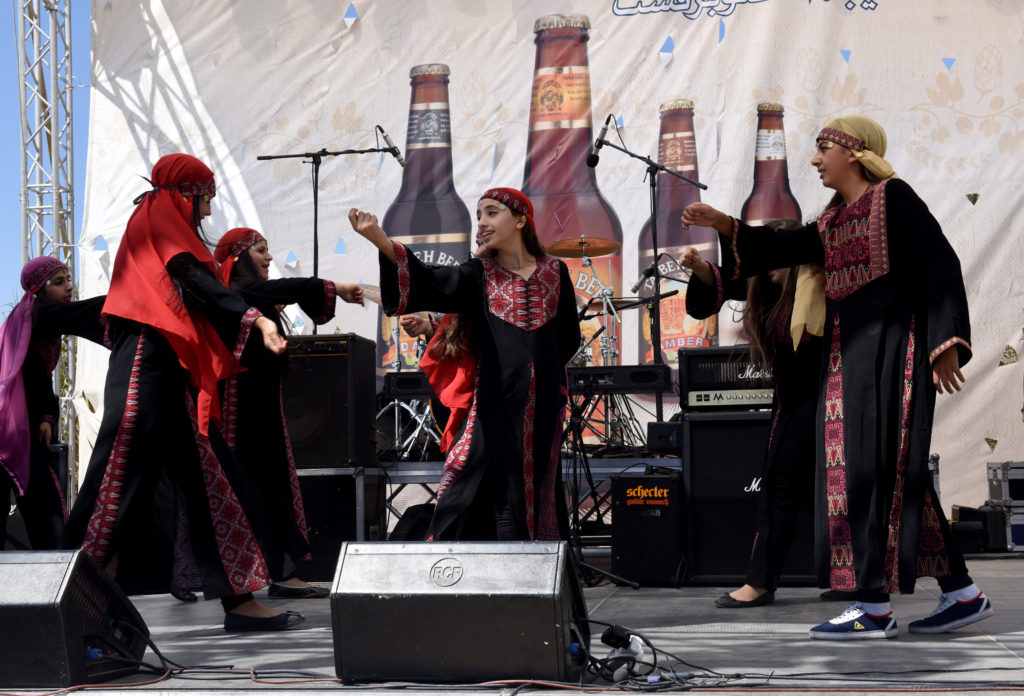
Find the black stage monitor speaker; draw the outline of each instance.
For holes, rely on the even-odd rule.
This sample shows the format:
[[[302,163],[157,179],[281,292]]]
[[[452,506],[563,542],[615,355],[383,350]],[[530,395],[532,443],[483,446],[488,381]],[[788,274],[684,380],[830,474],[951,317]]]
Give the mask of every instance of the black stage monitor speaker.
[[[352,333],[320,336],[292,336],[288,338],[290,359],[288,375],[283,386],[284,408],[296,467],[374,466],[376,462],[376,442],[374,422],[376,400],[374,363],[375,343]]]
[[[0,553],[0,639],[3,655],[0,661],[0,686],[7,688],[50,688],[108,681],[136,673],[146,648],[147,627],[135,608],[119,588],[99,569],[88,555],[79,551],[12,551]]]
[[[686,582],[690,584],[715,585],[742,585],[746,575],[755,533],[758,498],[760,493],[771,418],[771,411],[685,412],[683,419],[683,467],[686,492]],[[797,533],[786,560],[780,582],[782,586],[816,585],[813,554],[813,519],[809,510],[802,508],[797,527]]]
[[[577,680],[585,664],[582,635],[573,620],[573,568],[564,542],[412,542],[404,543],[346,543],[342,548],[331,593],[331,609],[337,677],[347,681],[374,681],[477,682],[501,679]]]
[[[683,489],[681,483],[681,473],[670,474],[633,475],[617,474],[611,475],[612,509],[612,551],[611,572],[623,578],[647,586],[678,586],[681,582],[682,558]]]

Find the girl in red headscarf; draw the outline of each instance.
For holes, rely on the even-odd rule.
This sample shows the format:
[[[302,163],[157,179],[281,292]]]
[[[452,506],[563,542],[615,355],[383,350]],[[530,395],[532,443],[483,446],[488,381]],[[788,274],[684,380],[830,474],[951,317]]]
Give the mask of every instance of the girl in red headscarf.
[[[288,359],[286,354],[275,355],[264,350],[262,343],[250,338],[240,358],[246,370],[225,381],[222,403],[224,437],[256,491],[267,522],[262,543],[270,575],[274,582],[267,591],[270,598],[293,599],[325,597],[328,589],[305,582],[297,576],[297,562],[311,558],[305,515],[283,409],[282,381],[287,372]],[[272,257],[265,237],[253,228],[234,228],[221,237],[215,250],[221,280],[277,324],[279,331],[284,332],[280,309],[283,305],[296,304],[319,325],[334,318],[337,295],[347,302],[363,303],[363,291],[357,284],[343,284],[317,278],[289,278],[269,280],[269,271]]]
[[[241,370],[238,358],[254,326],[270,352],[281,353],[287,348],[274,323],[218,281],[216,262],[201,238],[201,220],[210,214],[210,201],[216,193],[213,172],[195,157],[178,154],[163,156],[152,169],[152,190],[138,197],[117,252],[109,292],[103,311],[108,321],[112,352],[105,389],[103,418],[80,494],[69,518],[66,541],[79,546],[111,574],[127,593],[135,594],[202,589],[208,597],[221,597],[227,631],[284,629],[303,621],[300,614],[277,612],[255,601],[250,593],[271,583],[268,568],[247,509],[256,509],[247,498],[247,486],[219,432],[220,415],[218,382]]]
[[[433,267],[421,263],[405,245],[390,240],[371,214],[352,209],[349,217],[354,229],[380,249],[381,289],[384,310],[392,315],[423,310],[457,313],[466,330],[442,332],[447,340],[434,346],[438,360],[474,362],[469,404],[448,451],[429,534],[434,539],[499,540],[557,540],[568,536],[568,520],[562,493],[559,453],[566,393],[566,363],[580,345],[580,334],[572,284],[565,264],[545,253],[537,238],[531,201],[518,190],[504,188],[488,190],[477,203],[478,242],[484,246],[483,258],[473,258],[457,266]]]
[[[99,314],[105,297],[73,302],[73,285],[66,265],[57,259],[46,256],[33,259],[22,268],[21,283],[26,293],[0,327],[0,504],[0,550],[4,545],[8,515],[6,508],[12,489],[16,496],[31,547],[38,549],[58,549],[67,512],[61,471],[48,447],[55,442],[59,410],[58,397],[54,394],[52,374],[59,360],[62,334],[78,335],[102,344],[104,327]]]

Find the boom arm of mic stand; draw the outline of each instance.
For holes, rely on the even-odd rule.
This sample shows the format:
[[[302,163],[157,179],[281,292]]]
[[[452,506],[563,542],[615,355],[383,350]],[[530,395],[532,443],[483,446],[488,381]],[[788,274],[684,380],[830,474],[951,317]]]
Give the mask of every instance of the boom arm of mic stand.
[[[645,156],[634,153],[627,149],[604,139],[602,147],[606,146],[617,150],[629,156],[644,162],[648,167],[656,172],[664,172],[689,183],[703,190],[707,190],[707,185],[678,173]]]

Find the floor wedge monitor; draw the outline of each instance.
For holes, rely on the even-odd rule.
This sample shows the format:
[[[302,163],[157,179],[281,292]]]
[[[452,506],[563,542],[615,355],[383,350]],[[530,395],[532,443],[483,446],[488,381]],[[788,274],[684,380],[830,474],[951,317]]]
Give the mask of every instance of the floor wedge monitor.
[[[567,681],[577,680],[586,662],[582,647],[587,644],[586,615],[565,542],[411,542],[407,543],[347,543],[342,546],[330,599],[337,676],[346,681],[412,681],[454,683],[478,682],[502,679],[531,679]]]

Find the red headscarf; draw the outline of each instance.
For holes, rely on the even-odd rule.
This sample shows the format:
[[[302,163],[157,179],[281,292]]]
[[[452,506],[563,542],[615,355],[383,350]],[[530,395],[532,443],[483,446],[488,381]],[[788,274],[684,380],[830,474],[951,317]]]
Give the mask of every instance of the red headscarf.
[[[241,254],[247,251],[250,247],[267,240],[262,234],[252,228],[233,228],[222,236],[215,249],[214,256],[219,265],[218,275],[225,286],[229,286],[231,274],[235,264]]]
[[[519,190],[505,187],[506,188],[493,188],[488,190],[481,196],[481,200],[486,199],[492,199],[507,206],[515,213],[525,216],[532,228],[536,231],[536,227],[533,217],[534,209],[532,203],[528,197]]]
[[[213,257],[196,233],[193,223],[193,195],[215,194],[214,173],[195,157],[183,154],[170,154],[159,159],[152,171],[152,182],[156,188],[135,200],[141,201],[129,220],[116,256],[110,289],[103,309],[104,314],[117,316],[151,326],[160,332],[172,346],[180,363],[189,373],[191,382],[198,390],[198,426],[202,434],[208,434],[211,418],[219,424],[220,412],[217,383],[242,369],[206,317],[190,314],[166,270],[166,264],[179,253],[189,253],[216,275],[217,267]]]

